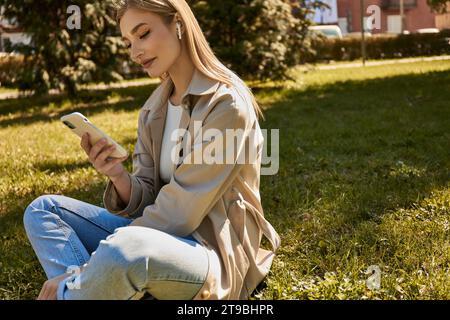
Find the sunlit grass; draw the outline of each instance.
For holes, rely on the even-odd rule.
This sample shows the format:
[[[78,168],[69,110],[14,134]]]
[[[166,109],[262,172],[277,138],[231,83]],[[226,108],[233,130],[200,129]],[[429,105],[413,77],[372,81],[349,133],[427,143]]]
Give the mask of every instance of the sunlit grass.
[[[262,176],[261,193],[265,214],[282,236],[282,245],[269,276],[253,298],[270,299],[420,299],[450,298],[450,236],[449,229],[450,205],[450,61],[437,61],[408,64],[309,72],[291,71],[296,81],[255,85],[253,89],[265,110],[266,121],[261,122],[262,128],[280,128],[280,170],[277,176]],[[0,101],[0,299],[31,299],[36,297],[45,278],[41,268],[25,236],[22,224],[23,211],[32,200],[42,194],[63,194],[100,206],[106,179],[92,168],[81,149],[77,138],[71,135],[58,119],[63,114],[74,111],[82,112],[131,152],[135,143],[138,111],[156,85],[132,88],[85,92],[73,100],[62,97]],[[380,291],[367,289],[365,272],[370,265],[378,265],[382,271]],[[127,169],[131,171],[131,161],[126,162]]]

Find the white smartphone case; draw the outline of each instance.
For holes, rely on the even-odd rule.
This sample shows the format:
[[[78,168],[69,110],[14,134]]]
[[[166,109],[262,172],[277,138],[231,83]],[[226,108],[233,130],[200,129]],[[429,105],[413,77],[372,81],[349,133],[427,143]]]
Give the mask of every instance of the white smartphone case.
[[[84,115],[78,112],[73,113],[69,114],[62,117],[60,119],[71,131],[81,138],[86,132],[89,133],[90,138],[90,142],[92,146],[96,144],[100,139],[105,138],[107,139],[107,145],[116,145],[116,150],[109,156],[115,158],[119,158],[127,156],[128,152],[121,146],[105,133],[88,120]]]

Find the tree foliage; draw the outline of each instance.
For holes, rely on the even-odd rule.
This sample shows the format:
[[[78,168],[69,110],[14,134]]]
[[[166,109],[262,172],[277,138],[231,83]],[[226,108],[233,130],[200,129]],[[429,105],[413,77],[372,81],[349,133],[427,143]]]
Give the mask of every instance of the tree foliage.
[[[38,93],[46,93],[51,87],[67,91],[71,96],[77,92],[77,84],[93,81],[108,81],[121,79],[118,69],[118,60],[116,55],[120,52],[121,42],[117,34],[116,24],[106,1],[69,0],[46,0],[34,1],[0,0],[0,5],[4,10],[3,16],[16,24],[31,38],[31,43],[27,45],[13,45],[12,50],[24,54],[25,62],[18,78],[21,89],[31,89]],[[67,24],[68,19],[73,18],[73,12],[67,10],[72,4],[79,7],[81,12],[80,29],[70,29]]]
[[[129,60],[119,35],[119,30],[113,17],[114,12],[110,1],[66,0],[0,0],[0,5],[4,10],[3,16],[18,25],[31,39],[30,45],[15,45],[13,50],[26,56],[20,74],[16,77],[21,89],[31,89],[38,93],[44,93],[53,88],[67,91],[71,95],[75,94],[79,84],[94,81],[108,82],[122,78],[120,71],[124,62]],[[309,49],[307,38],[307,31],[311,22],[308,18],[313,9],[323,6],[322,1],[300,0],[188,0],[212,48],[221,60],[240,75],[248,79],[286,79],[289,67],[298,64]],[[81,9],[81,29],[70,29],[67,24],[72,15],[66,11],[73,4]]]
[[[323,5],[322,1],[292,0],[223,0],[219,1],[213,0],[193,0],[189,1],[210,44],[219,58],[240,75],[260,80],[269,79],[287,79],[287,71],[289,67],[299,63],[303,52],[308,49],[306,38],[308,28],[312,22],[308,18],[314,7],[319,7]]]
[[[450,0],[427,0],[429,5],[435,10],[442,13],[446,12],[450,3]]]

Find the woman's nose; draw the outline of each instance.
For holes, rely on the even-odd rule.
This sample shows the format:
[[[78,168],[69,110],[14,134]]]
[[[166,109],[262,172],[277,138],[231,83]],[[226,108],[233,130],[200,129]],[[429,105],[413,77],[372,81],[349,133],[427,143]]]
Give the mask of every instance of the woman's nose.
[[[131,59],[136,62],[139,63],[143,62],[141,61],[140,61],[144,53],[143,50],[135,49],[132,48],[131,53]]]

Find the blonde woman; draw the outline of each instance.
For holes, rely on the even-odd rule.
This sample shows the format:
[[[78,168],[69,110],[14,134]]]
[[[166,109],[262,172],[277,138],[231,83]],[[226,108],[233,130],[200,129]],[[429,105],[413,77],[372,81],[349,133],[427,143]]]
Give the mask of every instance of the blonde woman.
[[[132,157],[133,173],[128,173],[122,164],[126,159],[114,159],[109,157],[113,149],[100,142],[92,146],[88,137],[83,137],[81,144],[95,169],[109,178],[103,198],[105,209],[78,200],[58,195],[44,195],[34,200],[25,210],[24,223],[28,237],[49,280],[45,282],[38,299],[140,299],[146,296],[158,299],[246,299],[268,273],[281,239],[264,217],[259,191],[261,159],[263,140],[257,117],[261,112],[251,92],[241,80],[215,57],[192,11],[184,0],[124,0],[117,5],[117,18],[124,41],[128,47],[131,59],[142,66],[150,77],[158,77],[162,80],[139,112],[137,140]],[[227,161],[198,161],[207,149],[222,152]],[[272,250],[261,248],[262,235],[268,238]],[[225,132],[237,133],[230,138]]]

